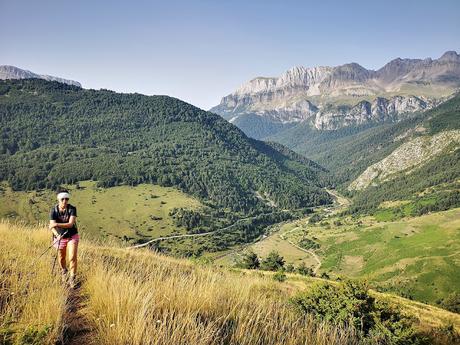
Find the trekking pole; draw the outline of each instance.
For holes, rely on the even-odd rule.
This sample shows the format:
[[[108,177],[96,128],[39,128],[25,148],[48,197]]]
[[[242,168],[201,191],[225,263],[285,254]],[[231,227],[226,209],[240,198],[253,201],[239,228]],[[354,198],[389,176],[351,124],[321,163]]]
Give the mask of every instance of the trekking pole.
[[[61,235],[48,247],[36,260],[37,261],[50,249],[54,246],[55,243],[56,245],[56,242],[59,242],[58,246],[59,248],[60,240],[66,233],[67,235],[68,230],[67,230]]]
[[[30,277],[33,273],[35,271],[30,270],[37,262],[38,264],[39,259],[46,253],[58,242],[59,242],[58,247],[59,248],[60,243],[60,239],[70,230],[66,230],[63,234],[59,236],[59,238],[54,241],[48,248],[37,257],[37,259],[31,262],[29,267],[28,269],[29,271],[27,280],[28,279],[30,279]],[[53,266],[53,271],[54,269],[54,264]]]
[[[54,274],[56,262],[59,254],[60,244],[60,243],[62,236],[59,236],[59,239],[57,248],[55,257],[53,263],[51,274]]]

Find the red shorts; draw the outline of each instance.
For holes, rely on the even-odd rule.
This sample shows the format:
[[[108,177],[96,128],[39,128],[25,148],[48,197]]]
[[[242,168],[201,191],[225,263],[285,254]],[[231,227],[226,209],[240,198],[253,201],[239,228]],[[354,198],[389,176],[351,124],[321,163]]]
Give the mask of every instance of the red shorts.
[[[59,240],[57,242],[55,238],[54,240],[55,241],[54,246],[56,249],[65,249],[67,246],[67,244],[71,242],[71,243],[78,244],[80,238],[78,233],[68,238],[62,238]],[[58,247],[59,245],[59,248]]]

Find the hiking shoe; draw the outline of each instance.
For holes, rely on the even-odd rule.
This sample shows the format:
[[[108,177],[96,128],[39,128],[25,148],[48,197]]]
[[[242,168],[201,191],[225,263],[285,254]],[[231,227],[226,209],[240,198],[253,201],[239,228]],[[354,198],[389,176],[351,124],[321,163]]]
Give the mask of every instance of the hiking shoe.
[[[61,279],[62,283],[66,284],[68,282],[68,278],[67,274],[69,272],[65,269],[64,268],[61,272]]]
[[[68,280],[68,284],[70,288],[74,289],[77,288],[78,284],[77,279],[75,275],[70,275]]]

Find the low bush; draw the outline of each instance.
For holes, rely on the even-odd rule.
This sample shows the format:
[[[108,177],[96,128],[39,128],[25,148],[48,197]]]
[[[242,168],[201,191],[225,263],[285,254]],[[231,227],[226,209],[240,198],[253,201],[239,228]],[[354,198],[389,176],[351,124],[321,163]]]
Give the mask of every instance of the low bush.
[[[367,283],[348,280],[337,285],[321,282],[313,286],[310,290],[299,293],[289,300],[298,312],[311,315],[320,321],[326,321],[340,327],[349,327],[355,329],[360,336],[376,339],[383,344],[396,344],[401,345],[428,344],[428,339],[418,333],[412,325],[412,320],[404,316],[393,306],[381,300],[377,301],[369,293]]]

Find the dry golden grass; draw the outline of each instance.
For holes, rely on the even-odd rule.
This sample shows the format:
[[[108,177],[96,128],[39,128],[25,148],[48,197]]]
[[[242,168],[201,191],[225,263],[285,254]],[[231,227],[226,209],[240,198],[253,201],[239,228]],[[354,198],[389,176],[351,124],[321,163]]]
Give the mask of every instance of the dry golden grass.
[[[12,226],[4,222],[0,222],[0,343],[26,343],[28,339],[34,339],[40,343],[53,343],[60,333],[61,317],[64,307],[65,295],[60,284],[51,273],[54,252],[50,250],[39,260],[35,259],[49,246],[50,235],[41,228],[24,227],[19,225]]]
[[[286,303],[286,293],[280,284],[267,277],[248,276],[242,273],[225,272],[216,268],[196,266],[185,260],[178,260],[154,254],[147,250],[137,251],[120,248],[97,246],[82,241],[79,254],[82,285],[79,291],[85,302],[79,313],[91,330],[85,337],[85,343],[100,344],[347,344],[359,343],[352,332],[332,327],[295,314]],[[9,332],[11,343],[25,343],[24,336],[30,333],[30,328],[40,331],[46,328],[45,335],[33,334],[40,343],[52,343],[62,335],[65,306],[66,291],[50,272],[54,252],[52,250],[30,268],[38,256],[49,244],[49,233],[42,227],[24,227],[4,222],[0,226],[1,307],[0,311],[2,336]]]
[[[85,272],[86,280],[83,291],[89,298],[84,312],[86,316],[95,326],[94,344],[313,344],[350,344],[358,343],[352,333],[325,325],[320,325],[310,319],[298,317],[286,304],[286,296],[280,284],[267,277],[254,277],[228,272],[208,267],[198,267],[185,262],[159,256],[147,251],[137,252],[120,249],[109,249],[90,247],[85,247],[82,257],[83,261],[94,264]]]

